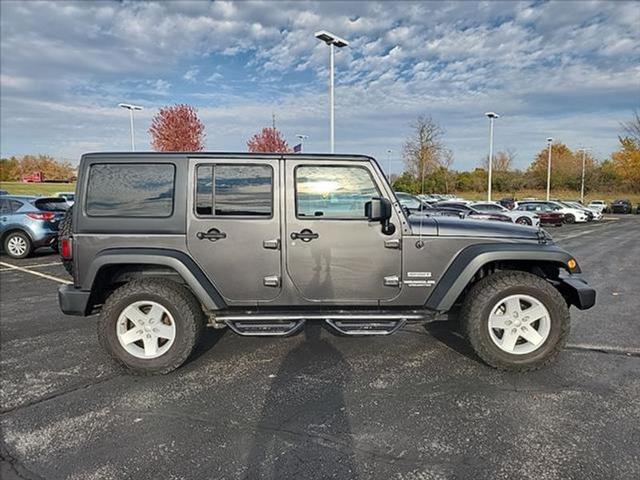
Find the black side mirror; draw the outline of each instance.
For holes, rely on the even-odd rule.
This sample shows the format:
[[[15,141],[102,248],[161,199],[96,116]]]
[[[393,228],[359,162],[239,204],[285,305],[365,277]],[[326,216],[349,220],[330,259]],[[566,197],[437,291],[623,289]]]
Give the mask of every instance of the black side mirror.
[[[389,221],[392,215],[392,207],[391,203],[388,199],[381,197],[373,197],[371,200],[365,203],[365,215],[369,221],[379,221],[382,225],[382,230],[384,234],[390,235],[395,232],[395,226]]]

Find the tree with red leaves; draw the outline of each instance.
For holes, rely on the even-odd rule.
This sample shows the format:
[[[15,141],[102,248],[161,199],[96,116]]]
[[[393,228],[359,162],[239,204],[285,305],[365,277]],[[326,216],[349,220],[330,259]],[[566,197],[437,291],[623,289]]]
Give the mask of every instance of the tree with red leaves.
[[[155,151],[200,151],[204,149],[204,140],[205,136],[203,124],[198,117],[196,108],[185,104],[177,104],[177,105],[161,108],[158,113],[154,116],[149,132],[152,138],[152,146]]]
[[[249,152],[256,153],[287,153],[291,151],[286,141],[282,137],[281,133],[274,127],[266,127],[268,128],[263,128],[261,132],[254,135],[251,138],[247,143]]]

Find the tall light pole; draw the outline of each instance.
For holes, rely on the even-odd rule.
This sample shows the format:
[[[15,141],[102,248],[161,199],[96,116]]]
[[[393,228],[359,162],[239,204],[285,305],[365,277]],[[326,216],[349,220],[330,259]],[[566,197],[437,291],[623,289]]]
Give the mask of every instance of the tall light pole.
[[[315,37],[330,47],[330,78],[329,85],[330,107],[330,153],[334,153],[335,148],[334,147],[334,47],[342,48],[348,46],[348,42],[345,40],[329,32],[323,30],[315,33]]]
[[[296,136],[300,141],[300,153],[303,153],[304,146],[304,142],[308,137],[308,135],[298,134]]]
[[[488,201],[491,202],[492,192],[492,174],[493,152],[493,144],[494,122],[495,119],[499,118],[498,114],[494,112],[488,112],[484,115],[490,119],[490,142],[489,149],[488,172]]]
[[[391,169],[391,155],[393,151],[392,149],[387,149],[387,180],[390,181]]]
[[[550,199],[550,192],[551,170],[551,165],[552,145],[553,139],[554,138],[551,137],[547,138],[548,148],[548,158],[547,179],[546,200],[549,201]]]
[[[140,106],[124,103],[119,103],[119,107],[129,110],[130,116],[130,127],[131,147],[132,151],[135,151],[135,147],[134,124],[134,111],[144,109]]]
[[[588,148],[581,148],[577,150],[582,152],[582,165],[581,186],[581,195],[580,200],[583,205],[584,203],[584,198],[585,176],[586,156],[586,152],[590,149]]]

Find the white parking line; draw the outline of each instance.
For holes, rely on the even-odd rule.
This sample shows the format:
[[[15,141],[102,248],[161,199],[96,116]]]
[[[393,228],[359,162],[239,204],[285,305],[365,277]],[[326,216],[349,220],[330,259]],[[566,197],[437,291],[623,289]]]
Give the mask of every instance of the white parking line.
[[[36,264],[26,265],[20,266],[23,268],[35,268],[46,267],[51,266],[62,265],[62,262],[50,262],[52,263]],[[3,268],[0,268],[0,271],[7,271],[12,269],[10,268],[5,268],[7,267]]]
[[[27,273],[54,281],[64,284],[72,284],[73,282],[57,277],[30,270],[29,269],[10,264],[4,262],[0,262],[0,266],[6,267],[11,270],[17,270],[21,272]]]

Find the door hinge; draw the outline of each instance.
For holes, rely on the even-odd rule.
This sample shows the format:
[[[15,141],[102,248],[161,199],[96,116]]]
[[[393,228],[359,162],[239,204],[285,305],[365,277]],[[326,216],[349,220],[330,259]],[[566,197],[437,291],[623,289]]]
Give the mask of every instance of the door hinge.
[[[268,276],[264,277],[263,281],[263,285],[267,287],[279,287],[280,285],[280,277],[275,275],[273,276]]]
[[[273,239],[269,240],[264,240],[263,243],[263,248],[268,249],[279,250],[280,248],[280,239]]]
[[[389,240],[385,240],[384,243],[385,248],[394,249],[400,249],[401,247],[401,243],[400,239],[391,239]]]
[[[387,286],[396,286],[394,287],[400,286],[400,281],[398,276],[396,275],[391,275],[393,276],[388,276],[384,277],[384,285]]]

